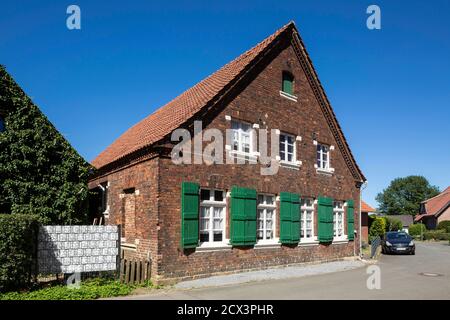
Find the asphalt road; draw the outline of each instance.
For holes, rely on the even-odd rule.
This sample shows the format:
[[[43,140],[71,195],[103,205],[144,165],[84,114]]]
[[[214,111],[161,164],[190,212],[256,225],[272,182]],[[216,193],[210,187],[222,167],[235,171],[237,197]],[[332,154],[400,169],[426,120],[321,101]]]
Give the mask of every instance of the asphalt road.
[[[379,267],[380,272],[381,288],[369,290],[367,286],[367,280],[370,276],[367,272],[367,267],[346,271],[304,277],[278,280],[272,280],[227,286],[183,290],[179,289],[162,289],[149,294],[137,296],[129,296],[124,299],[192,299],[196,300],[213,299],[225,300],[230,299],[378,299],[450,299],[450,246],[446,243],[416,243],[416,256],[406,255],[382,255],[375,265]]]

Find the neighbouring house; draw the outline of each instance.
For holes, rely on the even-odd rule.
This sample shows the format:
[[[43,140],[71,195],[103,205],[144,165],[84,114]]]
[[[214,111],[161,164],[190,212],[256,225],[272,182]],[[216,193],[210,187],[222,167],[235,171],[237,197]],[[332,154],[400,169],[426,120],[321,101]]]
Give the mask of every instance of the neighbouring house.
[[[151,259],[153,282],[166,283],[209,275],[313,261],[327,261],[359,255],[360,188],[366,179],[356,163],[295,25],[291,22],[158,110],[129,129],[91,162],[98,169],[90,181],[90,187],[106,194],[101,196],[106,223],[122,225],[122,244],[126,256]],[[195,130],[195,120],[202,120],[203,129],[216,129],[227,138],[220,150],[235,163],[191,164],[177,164],[171,159],[176,143],[170,138],[175,129],[183,127],[190,136]],[[257,142],[264,129],[269,130],[268,141],[274,141],[280,152],[271,155],[271,160],[280,166],[276,174],[263,175],[262,170],[268,168]]]
[[[436,228],[441,221],[450,221],[450,187],[447,187],[443,192],[436,196],[427,200],[423,201],[420,205],[419,214],[415,217],[414,222],[419,223],[425,224],[426,228],[431,230]]]
[[[375,209],[373,208],[365,202],[361,201],[361,240],[367,243],[369,242],[369,236],[368,238],[369,232],[369,214],[375,212]]]
[[[409,227],[414,221],[414,217],[411,215],[387,215],[384,217],[388,218],[400,220],[402,223],[402,231],[407,232],[408,234]]]

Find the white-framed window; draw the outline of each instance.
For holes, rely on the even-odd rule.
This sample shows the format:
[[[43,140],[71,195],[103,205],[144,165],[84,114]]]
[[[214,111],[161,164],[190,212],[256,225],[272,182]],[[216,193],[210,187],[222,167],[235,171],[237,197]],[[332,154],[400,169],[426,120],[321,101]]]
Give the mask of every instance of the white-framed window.
[[[224,242],[225,238],[226,201],[225,192],[221,190],[207,189],[200,189],[200,204],[199,235],[200,243],[219,243]]]
[[[330,170],[330,156],[329,158],[330,152],[330,147],[326,145],[322,144],[317,144],[317,168],[321,170]]]
[[[296,139],[293,135],[285,134],[281,133],[279,139],[279,144],[280,160],[286,162],[292,163],[296,162],[296,150],[295,143]]]
[[[246,153],[251,153],[252,149],[252,128],[250,124],[240,121],[232,120],[231,124],[232,134],[232,150],[237,152]]]
[[[313,241],[314,237],[314,200],[311,198],[301,199],[301,208],[300,206],[301,214],[301,220],[300,229],[301,227],[300,233],[301,241]]]
[[[345,236],[344,233],[344,202],[342,201],[334,201],[333,204],[333,218],[334,234],[334,238],[339,239],[343,238]]]
[[[257,215],[257,238],[258,242],[270,241],[275,238],[275,216],[276,208],[275,195],[258,194]]]

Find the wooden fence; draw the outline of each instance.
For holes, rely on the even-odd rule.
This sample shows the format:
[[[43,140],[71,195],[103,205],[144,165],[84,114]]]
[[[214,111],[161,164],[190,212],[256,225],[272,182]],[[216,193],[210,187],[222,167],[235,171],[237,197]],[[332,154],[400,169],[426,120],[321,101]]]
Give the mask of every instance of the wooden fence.
[[[150,261],[146,260],[135,260],[121,259],[120,264],[120,273],[119,271],[120,282],[127,284],[143,284],[147,280],[151,280],[151,265]]]

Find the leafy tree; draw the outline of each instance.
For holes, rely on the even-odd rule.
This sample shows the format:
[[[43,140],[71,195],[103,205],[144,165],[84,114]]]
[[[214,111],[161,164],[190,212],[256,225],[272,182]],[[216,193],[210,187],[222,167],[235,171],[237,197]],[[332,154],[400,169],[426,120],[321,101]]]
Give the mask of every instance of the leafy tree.
[[[387,188],[377,195],[376,199],[380,205],[379,210],[384,213],[390,215],[400,215],[404,214],[415,215],[419,213],[420,202],[439,194],[439,189],[435,186],[431,186],[427,179],[422,176],[409,176],[407,177],[394,179]]]
[[[37,214],[44,223],[79,223],[85,221],[87,217],[87,199],[88,195],[87,180],[91,167],[71,146],[16,83],[0,64],[0,116],[4,119],[5,129],[0,135],[0,212],[11,213]]]

